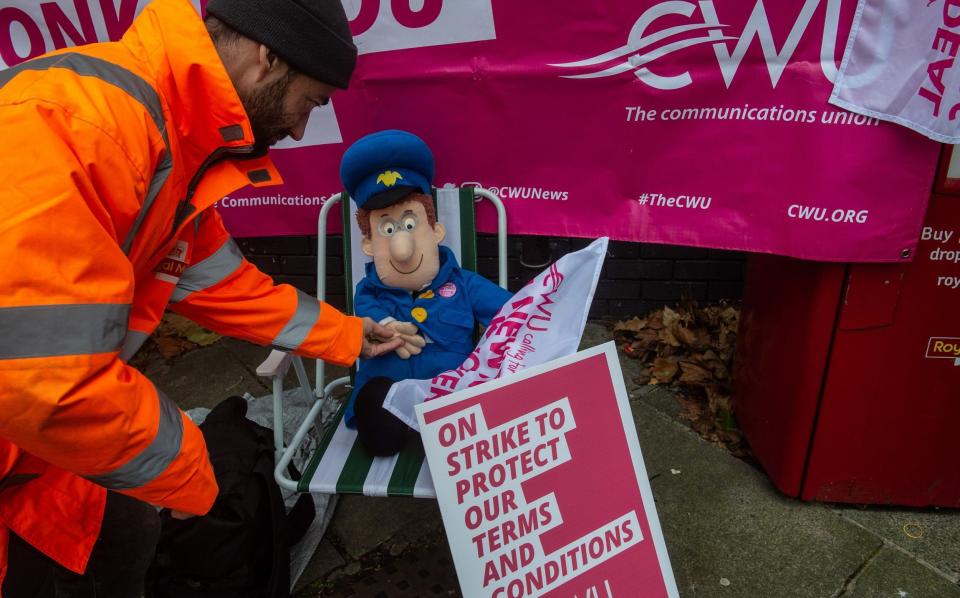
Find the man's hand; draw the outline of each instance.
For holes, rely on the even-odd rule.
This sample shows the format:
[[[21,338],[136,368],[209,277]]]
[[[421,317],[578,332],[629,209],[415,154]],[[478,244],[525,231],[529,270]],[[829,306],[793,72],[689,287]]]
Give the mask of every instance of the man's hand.
[[[396,349],[397,355],[402,359],[408,359],[412,356],[417,355],[421,352],[426,343],[422,336],[419,335],[417,326],[410,322],[392,321],[385,325],[394,330],[403,341],[402,345]]]
[[[362,318],[363,326],[363,343],[360,356],[367,359],[378,356],[397,349],[404,344],[404,339],[397,335],[395,331],[374,321],[368,317]]]

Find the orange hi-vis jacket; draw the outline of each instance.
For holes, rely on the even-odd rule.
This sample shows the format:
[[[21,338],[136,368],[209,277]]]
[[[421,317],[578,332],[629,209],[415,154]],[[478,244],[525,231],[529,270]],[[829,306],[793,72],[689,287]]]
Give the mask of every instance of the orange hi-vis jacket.
[[[153,0],[119,42],[95,44],[47,55],[0,72],[0,413],[0,581],[5,573],[7,537],[11,531],[67,568],[82,573],[99,532],[107,488],[157,505],[201,515],[211,507],[218,491],[199,429],[142,374],[125,363],[155,328],[167,306],[217,332],[340,364],[351,364],[361,351],[362,322],[286,285],[277,285],[244,259],[212,205],[244,185],[278,184],[280,178],[267,158],[254,158],[250,122],[199,16],[188,0]]]

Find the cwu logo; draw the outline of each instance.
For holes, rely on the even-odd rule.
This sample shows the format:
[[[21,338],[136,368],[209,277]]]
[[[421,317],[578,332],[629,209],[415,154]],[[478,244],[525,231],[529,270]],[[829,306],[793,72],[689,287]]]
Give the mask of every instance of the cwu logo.
[[[631,72],[646,85],[659,90],[676,90],[692,85],[693,79],[690,70],[675,75],[676,68],[672,63],[671,74],[657,64],[670,55],[698,46],[709,46],[715,55],[725,86],[731,86],[750,46],[758,40],[772,87],[776,87],[818,10],[823,10],[823,27],[820,50],[820,67],[826,79],[833,83],[838,75],[836,52],[842,0],[805,0],[785,38],[775,39],[764,0],[757,0],[739,35],[721,19],[713,0],[702,0],[695,3],[682,0],[669,0],[652,6],[642,13],[630,30],[625,44],[603,53],[578,61],[547,65],[568,71],[560,77],[575,79],[591,79],[615,76]],[[880,64],[891,49],[893,32],[889,25],[879,30],[881,54],[877,59]],[[676,23],[678,17],[689,22],[666,27],[660,26],[658,21],[667,18]],[[865,73],[860,82],[847,82],[857,86],[865,84],[871,77],[871,73]]]

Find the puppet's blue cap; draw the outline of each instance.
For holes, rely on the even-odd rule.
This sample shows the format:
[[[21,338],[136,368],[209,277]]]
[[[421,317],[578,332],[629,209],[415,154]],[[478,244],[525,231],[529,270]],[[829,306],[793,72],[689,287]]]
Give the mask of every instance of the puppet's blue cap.
[[[418,190],[429,195],[434,174],[434,159],[431,151],[424,141],[414,134],[399,130],[385,130],[365,136],[354,143],[344,153],[340,167],[340,177],[346,191],[354,200],[358,208],[375,209],[386,207],[401,200],[412,192]]]

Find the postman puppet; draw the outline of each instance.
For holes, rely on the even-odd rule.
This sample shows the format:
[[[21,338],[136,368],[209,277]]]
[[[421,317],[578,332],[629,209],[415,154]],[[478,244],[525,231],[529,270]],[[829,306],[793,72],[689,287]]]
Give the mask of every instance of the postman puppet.
[[[404,131],[386,130],[361,138],[344,153],[340,172],[343,185],[358,206],[357,219],[362,235],[362,251],[374,260],[366,265],[366,275],[357,285],[354,304],[356,316],[367,316],[394,329],[406,341],[397,351],[359,362],[355,385],[345,416],[348,427],[356,427],[363,446],[373,455],[389,455],[400,451],[412,430],[381,406],[392,382],[403,379],[427,379],[460,366],[474,348],[473,333],[476,323],[486,326],[511,294],[478,274],[461,269],[452,251],[441,244],[446,234],[443,225],[437,221],[431,190],[434,168],[433,153],[419,137]]]

